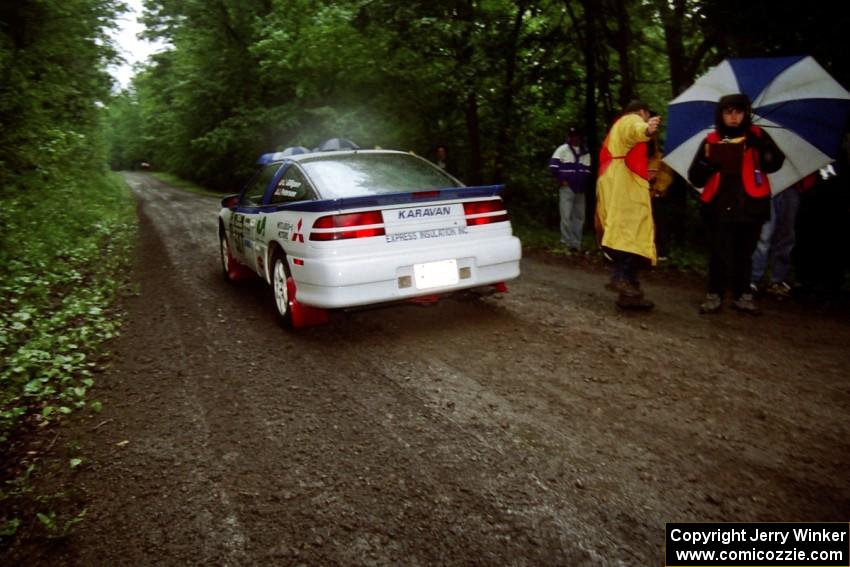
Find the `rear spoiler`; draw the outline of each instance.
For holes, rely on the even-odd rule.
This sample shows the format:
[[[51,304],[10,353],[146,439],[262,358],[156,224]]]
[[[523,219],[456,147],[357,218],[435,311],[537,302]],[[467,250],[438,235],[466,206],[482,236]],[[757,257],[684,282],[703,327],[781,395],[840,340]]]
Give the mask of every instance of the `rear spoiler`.
[[[436,201],[455,200],[496,196],[504,189],[505,185],[496,185],[434,189],[412,192],[404,192],[321,200],[311,201],[306,201],[257,207],[239,207],[240,212],[248,209],[253,212],[260,210],[264,212],[283,211],[328,212],[367,207],[375,207],[379,208],[399,204],[408,204],[412,205]]]

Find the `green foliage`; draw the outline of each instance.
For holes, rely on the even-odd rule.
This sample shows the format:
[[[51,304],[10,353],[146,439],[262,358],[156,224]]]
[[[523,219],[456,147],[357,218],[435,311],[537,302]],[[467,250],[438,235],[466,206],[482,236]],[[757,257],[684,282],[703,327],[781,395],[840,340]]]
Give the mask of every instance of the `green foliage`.
[[[21,193],[7,199],[0,211],[0,222],[5,228],[0,238],[0,293],[6,300],[0,307],[0,409],[0,442],[6,441],[17,424],[27,415],[39,422],[53,421],[85,405],[87,392],[93,384],[92,372],[97,362],[91,358],[103,341],[115,335],[120,320],[108,309],[120,287],[135,228],[135,212],[125,184],[116,176],[91,175],[86,178],[69,179],[57,178],[55,183],[42,185],[40,193]]]
[[[128,168],[143,160],[204,185],[229,190],[250,173],[257,154],[293,145],[313,146],[328,136],[348,136],[367,148],[375,145],[411,150],[428,157],[435,143],[447,144],[467,180],[508,180],[522,191],[537,191],[534,167],[541,168],[568,124],[579,124],[597,144],[624,103],[637,95],[662,111],[676,86],[722,56],[760,48],[772,53],[780,49],[765,28],[751,29],[758,11],[777,13],[762,2],[751,3],[745,10],[729,2],[623,0],[600,3],[555,0],[417,1],[402,3],[385,0],[308,1],[228,0],[147,0],[149,33],[173,45],[137,77],[131,92],[110,107],[114,167]],[[587,113],[588,80],[595,92],[599,112]],[[782,25],[793,28],[797,20],[781,9]],[[805,48],[799,31],[787,35],[796,42],[795,53]],[[812,12],[825,16],[826,7],[807,11],[805,22],[814,26]],[[841,55],[822,52],[826,66]],[[593,52],[593,73],[586,56]],[[730,16],[744,10],[748,17]],[[745,28],[733,36],[727,30]]]
[[[811,50],[825,67],[847,84],[850,66],[838,34],[819,34],[819,28],[839,29],[849,21],[826,5],[813,5],[803,13],[760,0],[745,5],[729,0],[622,0],[603,2],[580,0],[414,0],[403,3],[384,0],[146,0],[148,32],[172,47],[154,57],[126,92],[109,104],[108,119],[112,167],[135,168],[141,161],[214,190],[234,193],[253,172],[257,155],[295,145],[313,147],[328,137],[347,136],[363,146],[409,150],[431,159],[436,143],[447,145],[455,174],[468,183],[506,183],[504,194],[518,223],[557,231],[557,205],[547,163],[554,149],[563,141],[566,128],[573,125],[584,131],[594,157],[613,118],[631,98],[640,97],[664,115],[667,102],[706,68],[726,56],[799,54]],[[772,26],[753,26],[769,13]],[[698,239],[688,239],[686,248],[699,247]]]
[[[13,537],[23,526],[37,521],[49,537],[64,537],[86,514],[67,511],[68,503],[58,501],[32,518],[26,514],[34,507],[41,508],[47,497],[34,490],[31,479],[36,466],[8,452],[15,434],[25,425],[43,427],[61,421],[66,415],[85,409],[103,342],[116,335],[122,318],[111,306],[124,281],[136,225],[134,205],[125,183],[117,175],[73,170],[73,176],[58,175],[35,191],[21,192],[6,198],[0,212],[0,294],[6,299],[0,307],[0,448],[8,462],[7,472],[24,471],[5,483],[9,488],[0,491],[0,501],[8,511],[20,509],[24,512],[0,518],[0,536]],[[77,469],[84,461],[75,455],[68,462],[69,469]],[[88,404],[96,414],[103,405],[95,399]]]
[[[88,509],[84,509],[71,517],[66,519],[54,510],[46,512],[39,512],[35,515],[47,533],[47,537],[52,539],[61,538],[68,536],[74,526],[84,520]]]
[[[5,3],[0,11],[0,188],[0,294],[5,299],[0,308],[0,443],[4,443],[24,419],[47,424],[85,405],[85,395],[92,385],[93,354],[102,341],[114,334],[118,323],[108,308],[117,289],[135,224],[135,214],[126,186],[118,178],[105,174],[105,143],[101,133],[104,101],[108,100],[111,81],[105,67],[117,57],[107,34],[123,4],[114,0],[39,0],[31,2]]]
[[[40,0],[27,2],[5,2],[0,14],[0,118],[0,195],[21,182],[36,184],[50,175],[52,170],[70,162],[92,168],[102,168],[104,149],[97,134],[100,127],[98,103],[108,99],[111,82],[105,65],[117,58],[107,34],[121,3],[114,0]]]
[[[146,139],[142,135],[142,117],[138,102],[133,93],[123,92],[113,98],[105,112],[103,133],[109,149],[109,164],[113,170],[122,170],[137,169],[143,161],[147,161]],[[128,132],[134,135],[127,136]]]
[[[173,48],[154,57],[151,64],[137,76],[131,89],[109,105],[111,164],[116,168],[134,168],[142,161],[220,191],[234,191],[252,172],[257,155],[297,144],[312,147],[329,137],[344,136],[362,145],[409,150],[430,158],[436,143],[447,145],[461,177],[469,183],[508,182],[516,193],[537,193],[551,152],[562,140],[567,124],[577,124],[601,138],[619,100],[639,94],[660,108],[669,92],[662,28],[650,6],[633,0],[618,4],[635,16],[622,22],[613,18],[613,6],[605,7],[591,30],[585,30],[583,3],[548,0],[489,0],[481,2],[414,1],[403,4],[386,0],[307,1],[221,0],[213,4],[201,1],[150,0],[146,3],[149,34],[167,42]],[[586,80],[598,81],[600,91],[617,99],[602,98],[603,118],[585,115]],[[581,39],[598,44],[601,73],[589,79]],[[605,47],[617,33],[634,42],[620,51]],[[634,80],[628,83],[616,73],[624,68]],[[534,195],[516,201],[533,206]]]
[[[0,537],[5,537],[14,536],[21,524],[21,520],[18,518],[13,518],[3,522],[0,526]]]

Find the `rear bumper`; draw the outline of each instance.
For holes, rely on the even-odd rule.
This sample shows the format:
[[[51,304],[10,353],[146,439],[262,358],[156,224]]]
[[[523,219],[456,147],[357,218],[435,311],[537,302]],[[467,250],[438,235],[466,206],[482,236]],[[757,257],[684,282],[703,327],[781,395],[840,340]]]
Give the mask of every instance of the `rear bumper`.
[[[297,300],[303,304],[324,308],[340,308],[360,306],[446,293],[498,283],[516,278],[520,272],[521,246],[519,239],[510,235],[495,237],[420,250],[357,256],[341,258],[333,257],[305,258],[302,266],[290,262],[291,273],[297,284]],[[413,264],[455,259],[461,276],[457,284],[418,290],[413,282]],[[407,277],[412,281],[410,287],[403,287],[400,280]]]

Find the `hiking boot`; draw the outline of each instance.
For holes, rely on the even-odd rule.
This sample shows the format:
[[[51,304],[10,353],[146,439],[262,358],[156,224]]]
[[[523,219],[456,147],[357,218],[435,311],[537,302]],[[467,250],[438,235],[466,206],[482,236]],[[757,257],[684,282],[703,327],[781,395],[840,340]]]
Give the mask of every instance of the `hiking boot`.
[[[791,298],[791,286],[785,282],[772,282],[768,287],[766,291],[768,295],[775,299],[779,300],[783,300]]]
[[[645,298],[642,293],[638,296],[628,295],[621,293],[616,302],[618,308],[630,310],[651,310],[654,306],[654,302]]]
[[[714,314],[719,312],[722,308],[723,303],[720,294],[708,293],[705,298],[704,302],[700,306],[700,314]]]
[[[744,293],[731,304],[733,308],[741,312],[753,315],[759,315],[761,312],[755,302],[752,294],[748,293]]]
[[[634,295],[636,289],[638,293],[641,293],[640,288],[637,288],[625,280],[613,278],[609,282],[605,284],[605,289],[612,291],[616,293],[624,293]]]
[[[612,279],[605,285],[606,289],[613,291],[622,295],[626,295],[632,297],[643,297],[643,293],[639,286],[636,286],[624,280],[616,279]]]

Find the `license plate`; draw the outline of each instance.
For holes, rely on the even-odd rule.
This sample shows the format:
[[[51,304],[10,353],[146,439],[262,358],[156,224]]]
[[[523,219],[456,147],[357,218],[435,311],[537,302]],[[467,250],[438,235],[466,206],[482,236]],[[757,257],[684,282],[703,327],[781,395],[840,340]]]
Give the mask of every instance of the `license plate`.
[[[414,274],[415,284],[417,289],[425,289],[456,284],[459,280],[459,276],[456,259],[414,265]]]

